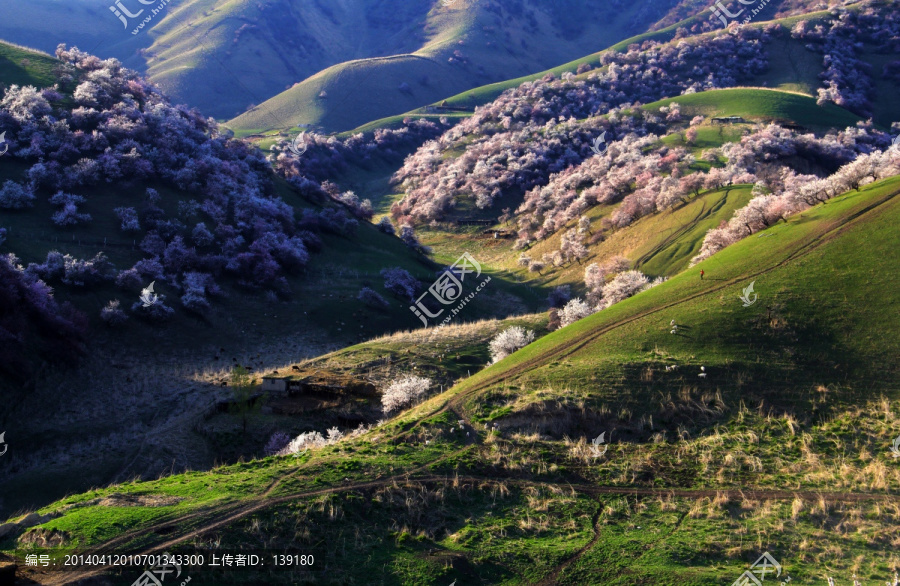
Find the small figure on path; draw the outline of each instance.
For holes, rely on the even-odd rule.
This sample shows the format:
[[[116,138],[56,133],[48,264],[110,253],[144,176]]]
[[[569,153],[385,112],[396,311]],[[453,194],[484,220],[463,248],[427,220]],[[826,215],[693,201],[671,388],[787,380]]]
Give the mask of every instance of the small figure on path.
[[[704,279],[705,271],[701,269],[700,273],[700,277],[702,281]]]

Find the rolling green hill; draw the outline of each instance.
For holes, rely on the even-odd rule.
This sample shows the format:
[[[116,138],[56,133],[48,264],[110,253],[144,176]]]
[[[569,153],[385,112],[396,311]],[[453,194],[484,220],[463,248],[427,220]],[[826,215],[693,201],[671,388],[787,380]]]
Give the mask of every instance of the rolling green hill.
[[[767,48],[771,55],[769,70],[751,81],[758,90],[772,89],[814,97],[821,84],[819,77],[823,70],[822,57],[805,48],[804,43],[788,37],[772,38]],[[575,73],[581,63],[599,67],[602,51],[540,72],[470,89],[442,100],[441,104],[470,111],[493,101],[505,91],[528,81],[535,81],[550,72],[558,76],[567,72]],[[874,122],[887,127],[900,116],[900,109],[890,97],[900,91],[900,86],[876,73],[872,77],[877,90],[873,94]],[[710,13],[704,12],[658,30],[637,35],[610,46],[607,51],[625,51],[630,46],[648,40],[660,42],[683,42],[674,40],[678,29],[693,30],[694,26],[708,19]],[[762,99],[763,94],[754,94],[755,107],[746,112],[751,116],[768,117],[766,110],[772,108],[771,116],[790,120],[792,115],[806,118],[803,114],[807,103],[796,97],[777,107],[763,102],[773,102],[776,98]],[[827,12],[814,12],[785,17],[770,21],[762,21],[760,16],[747,26],[762,28],[774,22],[789,28],[801,19],[813,22],[825,16]],[[354,132],[392,125],[404,117],[422,117],[426,115],[426,108],[418,108],[401,114],[368,123]],[[866,47],[861,55],[862,60],[871,65],[874,72],[880,71],[888,58]],[[739,113],[743,108],[739,99],[733,99],[727,106]],[[833,121],[850,120],[849,116],[828,108],[836,117]],[[671,99],[682,103],[683,96]],[[800,7],[794,7],[786,12],[795,12]]]
[[[47,277],[57,301],[76,310],[85,330],[85,355],[71,368],[53,363],[51,352],[29,354],[34,359],[12,377],[6,370],[0,377],[0,394],[6,398],[0,410],[0,428],[16,439],[16,457],[3,460],[1,511],[13,510],[134,474],[156,475],[172,467],[169,448],[148,438],[176,434],[177,458],[190,468],[209,468],[217,462],[233,461],[266,443],[267,429],[251,429],[237,441],[227,430],[198,431],[183,423],[200,421],[213,404],[229,397],[221,388],[234,364],[248,365],[264,374],[282,365],[339,347],[419,325],[407,301],[386,291],[380,270],[399,266],[427,284],[433,281],[439,265],[363,220],[352,237],[321,231],[321,251],[310,250],[309,261],[302,270],[284,275],[292,294],[281,298],[245,286],[222,274],[221,295],[211,301],[209,311],[193,312],[183,307],[181,280],[156,278],[156,290],[175,311],[169,321],[155,324],[138,318],[131,304],[139,304],[139,292],[122,289],[108,279],[85,286],[64,282],[59,276]],[[15,254],[18,264],[43,263],[51,250],[70,255],[69,261],[88,260],[101,253],[121,272],[150,255],[140,249],[148,224],[137,234],[123,234],[116,207],[145,205],[140,196],[150,187],[158,190],[160,212],[193,225],[199,218],[181,206],[197,199],[198,189],[182,190],[174,182],[112,179],[65,188],[84,196],[81,213],[90,214],[90,222],[60,228],[50,218],[56,210],[49,200],[55,190],[37,189],[32,207],[0,210],[1,255]],[[56,81],[52,72],[61,65],[55,58],[0,43],[0,84],[28,83],[43,87]],[[535,311],[543,300],[503,280],[487,265],[485,271],[495,276],[493,286],[482,294],[487,303],[468,312],[473,319]],[[264,184],[271,180],[273,194],[287,204],[286,213],[296,216],[333,204],[308,200],[296,189],[262,165],[257,167]],[[37,161],[12,154],[0,157],[0,182],[27,182],[26,171]],[[132,318],[114,329],[102,321],[100,311],[115,299]],[[374,309],[357,299],[362,287],[370,287],[389,299],[386,307]],[[65,110],[71,97],[53,98],[54,108]],[[76,454],[92,453],[89,463]],[[40,329],[27,321],[23,328]],[[258,357],[265,351],[267,364]]]
[[[701,115],[708,117],[718,117],[739,116],[749,121],[766,123],[771,122],[789,123],[813,130],[841,129],[853,126],[862,119],[858,116],[840,107],[830,103],[818,106],[815,99],[807,95],[763,88],[731,88],[733,89],[714,90],[681,96],[647,104],[643,108],[659,112],[659,108],[676,102],[681,106],[683,115],[690,117]]]
[[[315,554],[314,566],[336,580],[405,584],[461,581],[500,584],[632,584],[665,582],[706,586],[734,581],[764,550],[776,557],[791,580],[801,583],[855,574],[866,584],[883,583],[898,566],[889,537],[900,528],[896,492],[900,474],[888,450],[900,420],[899,371],[894,358],[900,353],[897,274],[893,269],[895,226],[900,217],[900,178],[895,177],[838,197],[732,246],[658,286],[546,336],[366,434],[292,457],[266,458],[210,471],[174,475],[153,482],[127,483],[75,495],[39,510],[49,516],[20,545],[40,535],[62,540],[66,547],[106,547],[109,551],[176,552],[289,548],[294,553]],[[300,568],[235,571],[183,566],[193,583],[296,583],[316,577]],[[737,295],[752,281],[759,298],[745,307]],[[607,449],[598,457],[588,441],[602,432]],[[97,574],[100,568],[84,566],[67,577],[72,580]],[[374,358],[359,347],[361,370]],[[17,542],[8,536],[1,544],[8,554]],[[677,336],[669,333],[671,319],[681,326]],[[116,570],[123,580],[139,570]]]
[[[572,263],[562,267],[548,267],[539,276],[518,265],[517,260],[522,251],[514,249],[512,239],[495,239],[482,228],[445,225],[420,228],[423,239],[438,252],[438,257],[449,262],[466,250],[493,266],[501,268],[517,279],[544,290],[561,285],[570,285],[576,291],[582,291],[585,266],[595,262],[600,263],[614,256],[623,256],[632,261],[633,267],[653,277],[672,275],[686,268],[690,260],[699,250],[706,232],[731,218],[734,212],[745,205],[751,196],[751,185],[740,185],[718,190],[707,191],[670,211],[645,217],[626,229],[615,231],[600,241],[588,245],[589,255],[580,263]],[[701,114],[709,118],[716,116],[742,116],[748,124],[723,125],[707,122],[697,127],[699,138],[691,145],[686,145],[679,125],[674,125],[658,146],[689,147],[699,159],[703,150],[721,146],[725,143],[739,140],[750,123],[777,122],[800,125],[810,131],[821,132],[853,126],[861,118],[835,105],[818,106],[812,97],[769,89],[735,88],[694,93],[643,105],[644,110],[656,111],[675,102],[679,103],[685,121]],[[567,227],[534,244],[525,252],[536,260],[559,249],[562,235],[577,224],[573,219]],[[374,182],[369,185],[361,184],[360,192],[380,203],[380,209],[386,209],[397,196],[390,194],[390,186]],[[594,231],[601,229],[603,220],[610,217],[620,204],[594,206],[586,212]],[[500,224],[492,229],[510,229],[510,225]]]
[[[5,43],[0,43],[0,79],[6,85],[31,85],[41,88],[50,86],[54,83],[53,70],[57,63],[55,59],[48,55],[34,50]]]
[[[473,2],[459,0],[446,6],[436,2],[421,23],[421,46],[400,52],[337,63],[301,81],[294,86],[230,121],[228,125],[239,133],[284,129],[296,124],[311,124],[325,132],[346,131],[374,120],[403,113],[477,86],[540,70],[583,54],[586,50],[603,48],[641,30],[669,4],[664,2],[647,7],[631,6],[616,8],[600,1],[554,3],[549,5],[530,1],[509,3],[495,1]]]

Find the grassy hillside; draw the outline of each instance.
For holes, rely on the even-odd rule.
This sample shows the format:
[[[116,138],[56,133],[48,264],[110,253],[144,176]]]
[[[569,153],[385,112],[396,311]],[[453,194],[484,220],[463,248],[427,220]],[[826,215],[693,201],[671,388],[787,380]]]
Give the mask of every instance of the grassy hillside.
[[[6,85],[31,85],[41,88],[50,86],[54,83],[53,70],[57,63],[55,59],[48,55],[34,50],[6,43],[0,42],[0,79]]]
[[[615,256],[624,256],[632,262],[634,268],[654,277],[673,275],[687,268],[690,259],[698,252],[707,231],[730,219],[736,209],[743,207],[751,197],[751,186],[741,185],[706,192],[671,211],[642,218],[627,228],[614,232],[605,240],[589,245],[589,255],[580,263],[571,263],[563,267],[549,267],[537,276],[515,262],[522,251],[514,251],[509,240],[495,240],[489,235],[481,235],[479,230],[468,229],[423,231],[424,238],[433,246],[449,257],[464,249],[509,272],[515,278],[546,291],[558,285],[571,285],[576,292],[583,288],[584,268],[594,262],[601,263]],[[540,258],[545,253],[551,253],[559,248],[564,229],[537,243],[524,252],[533,258]],[[597,206],[586,212],[595,230],[617,208],[618,204]]]
[[[875,318],[879,310],[871,305],[866,288],[892,290],[896,279],[883,258],[891,223],[900,208],[896,196],[900,179],[894,178],[879,185],[855,192],[806,212],[759,235],[744,240],[657,287],[545,337],[499,365],[464,382],[459,391],[496,385],[502,380],[502,386],[564,383],[569,390],[604,388],[593,401],[611,401],[637,415],[652,408],[636,390],[638,382],[666,386],[672,383],[657,376],[660,364],[677,363],[690,370],[672,377],[681,384],[693,379],[704,364],[715,388],[722,391],[725,402],[741,400],[757,405],[760,400],[782,408],[816,409],[816,396],[807,392],[818,387],[840,389],[832,399],[851,403],[877,392],[895,393],[898,370],[888,357],[897,351],[894,342],[880,340],[877,331],[898,327],[893,316],[882,322]],[[761,303],[745,309],[738,300],[741,289],[755,280]],[[672,319],[687,333],[670,336],[668,324]],[[896,303],[894,293],[889,293],[875,305]],[[641,381],[642,368],[650,368],[655,373]],[[700,280],[699,270],[705,270],[708,278]]]
[[[137,475],[158,476],[164,469],[205,468],[257,452],[272,431],[265,426],[234,430],[234,418],[209,421],[209,409],[231,397],[224,386],[235,363],[253,368],[256,376],[332,349],[420,325],[409,309],[409,301],[386,291],[380,270],[399,266],[430,285],[439,265],[363,220],[352,237],[321,231],[321,251],[310,249],[309,264],[284,276],[292,294],[281,297],[247,286],[220,272],[222,295],[210,300],[208,311],[189,311],[182,302],[183,280],[169,276],[141,279],[141,288],[152,282],[174,314],[163,324],[141,319],[132,308],[141,293],[114,285],[111,277],[81,286],[64,282],[60,274],[46,277],[55,300],[80,312],[78,322],[84,322],[86,352],[76,368],[54,363],[54,352],[30,352],[22,369],[0,375],[0,393],[7,399],[0,408],[0,428],[16,439],[9,458],[3,460],[1,508],[3,514],[66,494]],[[90,214],[90,221],[62,228],[50,220],[57,208],[49,202],[54,189],[38,188],[31,207],[0,210],[0,227],[5,229],[0,255],[14,254],[23,266],[43,263],[51,251],[72,255],[68,260],[91,259],[100,252],[121,272],[150,255],[140,248],[149,227],[145,220],[136,234],[123,233],[117,206],[149,207],[142,196],[149,187],[159,192],[158,212],[191,227],[202,218],[182,204],[200,198],[196,185],[183,188],[172,182],[121,177],[65,187],[84,197],[80,213]],[[491,266],[484,269],[495,278],[478,301],[467,308],[466,320],[497,316],[497,310],[517,314],[538,310],[543,299],[506,282]],[[60,63],[46,56],[3,44],[0,51],[13,58],[4,67],[0,82],[8,86],[19,81],[49,86]],[[260,183],[284,202],[285,218],[331,204],[309,200],[257,161]],[[14,152],[0,158],[0,181],[26,182],[25,172],[37,161]],[[115,299],[130,318],[118,327],[109,327],[101,318],[101,310]],[[362,287],[374,288],[389,300],[388,307],[373,309],[357,299]],[[72,96],[53,100],[55,109],[68,109]],[[23,320],[22,330],[43,331],[31,321]],[[150,130],[141,139],[170,138]],[[203,131],[190,135],[201,142],[210,139]],[[302,430],[302,421],[294,420],[292,430]],[[231,141],[230,148],[245,148]]]
[[[316,574],[299,570],[183,568],[195,583],[296,583],[324,576],[341,581],[418,584],[460,580],[498,584],[634,584],[666,582],[697,585],[731,583],[765,551],[771,552],[796,583],[819,583],[828,575],[846,582],[853,573],[865,584],[883,584],[900,565],[892,543],[900,524],[896,490],[900,475],[888,448],[900,422],[898,353],[897,276],[892,266],[895,228],[900,216],[900,178],[895,177],[831,200],[727,249],[658,286],[553,333],[362,436],[293,457],[271,458],[143,483],[126,483],[70,497],[38,511],[51,516],[30,534],[60,537],[68,547],[104,546],[114,551],[179,552],[265,548],[315,554]],[[606,431],[607,453],[593,457],[588,440]],[[736,296],[753,281],[759,300],[745,308]],[[68,579],[88,577],[100,569],[84,567]],[[123,580],[139,573],[133,568],[115,571]],[[679,335],[669,334],[670,319],[681,325]],[[17,542],[7,537],[1,544],[8,553]]]
[[[646,217],[627,228],[615,231],[603,240],[588,245],[589,255],[580,263],[571,263],[563,267],[549,267],[538,275],[518,265],[517,260],[521,252],[538,259],[559,249],[562,235],[570,228],[576,228],[575,221],[544,240],[537,242],[525,251],[514,250],[512,239],[494,239],[491,232],[481,228],[442,226],[420,229],[424,240],[447,259],[468,250],[493,266],[501,267],[516,278],[543,290],[560,285],[571,285],[576,292],[582,289],[585,266],[594,262],[601,263],[617,255],[628,258],[636,269],[654,277],[673,275],[687,268],[689,261],[699,250],[706,232],[731,218],[734,212],[745,205],[751,196],[751,185],[708,191],[671,211]],[[699,135],[692,145],[686,145],[682,130],[674,129],[661,142],[661,146],[689,148],[698,159],[695,168],[706,170],[709,164],[699,160],[703,150],[721,146],[725,143],[739,140],[751,123],[779,122],[783,124],[797,124],[812,131],[820,132],[854,125],[861,118],[834,105],[819,106],[808,96],[767,89],[736,88],[685,95],[644,105],[644,110],[655,111],[676,101],[680,106],[685,121],[695,116],[742,116],[748,124],[722,125],[708,122],[696,127]],[[591,219],[592,231],[602,230],[602,222],[611,216],[620,204],[592,206],[585,214]],[[361,185],[363,193],[381,203],[381,209],[387,209],[393,197],[381,195],[391,190],[384,184]],[[511,229],[511,225],[497,225],[493,229]],[[473,215],[468,209],[464,216]]]
[[[420,23],[422,29],[413,38],[424,38],[424,43],[412,50],[354,60],[344,60],[308,78],[230,121],[228,125],[238,133],[259,132],[301,123],[313,125],[327,132],[346,131],[374,120],[397,115],[440,100],[464,90],[518,75],[531,73],[616,42],[647,25],[655,12],[664,9],[667,1],[651,7],[630,6],[619,10],[600,1],[555,3],[550,5],[528,1],[519,3],[493,2],[476,3],[460,0],[446,6],[436,3]]]
[[[773,38],[766,48],[770,55],[768,71],[752,80],[757,89],[774,89],[814,97],[821,84],[819,76],[823,69],[822,57],[806,48],[802,42],[789,37]],[[576,71],[579,65],[588,64],[597,68],[600,64],[601,51],[537,73],[479,87],[445,98],[446,105],[469,110],[490,103],[507,90],[540,78],[549,73],[557,75]],[[879,73],[890,58],[864,48],[861,59],[871,65],[876,89],[872,94],[875,122],[886,127],[900,116],[896,101],[886,97],[900,90],[894,81],[884,79]],[[697,24],[709,19],[709,13],[705,11],[664,28],[625,39],[609,47],[609,51],[625,51],[631,45],[647,41],[668,42],[673,40],[678,29],[691,29]],[[798,98],[792,99],[782,106],[766,105],[764,101],[776,101],[774,97],[766,100],[754,95],[755,107],[746,112],[752,116],[755,110],[762,119],[768,116],[765,110],[775,108],[771,113],[789,120],[793,116],[804,117],[805,102]],[[760,15],[747,26],[762,28],[775,21],[790,29],[800,19],[814,22],[828,14],[820,11],[763,22]],[[400,115],[368,123],[364,128],[371,130],[382,125],[395,124],[398,118],[424,116],[425,108],[419,108]],[[849,120],[847,113],[841,114],[831,108],[827,108],[835,122]],[[738,99],[727,105],[731,109],[739,113],[743,108]],[[680,103],[684,97],[672,98]]]
[[[802,0],[778,0],[759,7],[764,10],[756,15],[761,19],[783,18],[792,14],[809,12],[841,5],[840,1],[834,0],[824,3],[818,1]],[[705,0],[682,0],[661,19],[650,28],[651,31],[660,30],[691,16],[711,6],[711,3]],[[751,8],[757,8],[757,4],[748,4]],[[738,7],[731,10],[737,12],[742,7]]]
[[[761,88],[735,88],[731,89],[715,90],[681,96],[647,104],[643,108],[659,112],[659,108],[677,102],[682,108],[683,115],[690,117],[701,115],[708,117],[740,116],[749,121],[766,123],[774,121],[799,125],[811,130],[819,131],[836,128],[840,129],[852,126],[861,121],[860,117],[834,104],[817,105],[816,100],[808,95]]]

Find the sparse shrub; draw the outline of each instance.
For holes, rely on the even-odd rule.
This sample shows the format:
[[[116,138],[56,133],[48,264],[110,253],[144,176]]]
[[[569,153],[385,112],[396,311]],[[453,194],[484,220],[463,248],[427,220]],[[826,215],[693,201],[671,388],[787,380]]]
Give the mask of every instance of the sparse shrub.
[[[269,443],[266,448],[267,453],[276,453],[280,455],[296,454],[308,449],[318,448],[333,444],[339,441],[345,437],[345,433],[335,426],[326,430],[327,438],[317,431],[304,432],[289,442],[283,438],[288,438],[287,434],[276,433],[270,438]],[[351,433],[352,438],[368,430],[362,424],[357,430]],[[284,440],[285,445],[276,451],[270,452],[270,449],[273,450]]]
[[[209,303],[206,297],[207,292],[211,289],[218,290],[211,275],[203,273],[193,272],[189,272],[184,274],[184,293],[181,299],[183,306],[187,309],[198,313],[202,313],[209,309]]]
[[[65,272],[65,256],[61,253],[55,250],[50,250],[47,254],[45,262],[40,264],[30,263],[25,272],[30,276],[47,281],[62,279]]]
[[[264,449],[265,454],[270,456],[275,455],[283,451],[287,447],[291,440],[290,435],[284,432],[274,432],[270,437]]]
[[[125,232],[139,232],[141,228],[140,225],[137,212],[134,207],[118,207],[113,210],[121,222],[120,229]]]
[[[121,325],[128,320],[128,316],[120,307],[120,302],[117,298],[109,301],[107,305],[101,310],[100,316],[102,321],[111,327],[115,327]]]
[[[153,322],[163,322],[171,319],[174,315],[174,309],[168,306],[164,303],[165,295],[159,295],[155,303],[146,308],[141,301],[135,302],[131,308],[132,313]]]
[[[686,142],[690,145],[694,145],[698,137],[698,132],[696,128],[690,127],[685,132],[685,138]]]
[[[365,304],[370,307],[381,309],[387,309],[389,305],[388,301],[378,293],[369,287],[363,287],[360,291],[357,298]]]
[[[585,285],[589,290],[588,300],[593,302],[597,301],[602,295],[602,289],[606,284],[608,277],[626,270],[630,267],[630,261],[626,258],[618,255],[601,264],[593,263],[586,267],[584,281]]]
[[[424,254],[427,254],[431,252],[431,248],[422,244],[416,235],[413,226],[407,224],[402,226],[400,232],[400,239],[409,247]]]
[[[60,210],[53,214],[51,218],[54,223],[60,227],[75,225],[82,223],[90,222],[92,218],[90,214],[84,213],[79,213],[78,206],[86,200],[82,196],[64,193],[60,191],[50,198],[50,203],[61,208]]]
[[[158,258],[151,258],[138,261],[133,267],[139,274],[152,280],[165,278],[163,267]]]
[[[331,208],[327,208],[322,210],[318,213],[319,223],[322,229],[333,233],[339,235],[350,237],[354,235],[358,226],[358,221],[350,217],[342,210]]]
[[[547,328],[550,331],[555,331],[561,327],[561,323],[559,315],[559,310],[556,308],[551,308],[548,313],[549,318]]]
[[[431,379],[411,375],[407,375],[389,385],[382,394],[382,404],[384,412],[388,413],[407,406],[421,399],[432,385]]]
[[[540,275],[545,268],[546,268],[546,264],[542,261],[534,260],[529,263],[528,268],[529,272],[536,272]]]
[[[639,271],[630,270],[617,274],[611,281],[602,287],[602,307],[607,307],[634,295],[648,287],[650,281],[648,277]]]
[[[286,447],[278,453],[281,455],[297,454],[307,449],[327,446],[327,442],[320,432],[314,431],[302,433],[288,443]]]
[[[491,356],[491,364],[497,363],[504,358],[534,341],[535,335],[533,331],[525,329],[519,326],[513,326],[497,334],[489,343],[489,348]]]
[[[562,285],[554,288],[548,296],[548,301],[550,306],[556,308],[562,308],[571,298],[571,289],[569,285]]]
[[[113,280],[114,268],[102,251],[89,260],[78,259],[68,254],[64,255],[56,251],[49,251],[45,263],[40,264],[30,263],[25,273],[47,281],[58,280],[65,284],[82,287],[95,285],[105,281]]]
[[[383,269],[380,274],[384,279],[384,288],[396,295],[407,299],[413,301],[417,292],[420,288],[419,282],[407,271],[398,267]]]
[[[42,359],[52,362],[72,362],[81,354],[86,322],[84,316],[65,304],[60,305],[54,298],[50,287],[27,270],[23,270],[16,256],[9,254],[0,256],[0,370],[18,380],[29,374],[32,361]]]
[[[192,231],[191,237],[195,245],[202,247],[211,245],[214,242],[215,238],[211,231],[209,230],[204,222],[198,222]]]
[[[396,231],[393,225],[388,216],[383,216],[375,226],[382,232],[389,235],[395,235]]]
[[[22,209],[28,207],[32,207],[35,197],[30,189],[14,181],[6,180],[0,190],[0,208],[5,209]]]

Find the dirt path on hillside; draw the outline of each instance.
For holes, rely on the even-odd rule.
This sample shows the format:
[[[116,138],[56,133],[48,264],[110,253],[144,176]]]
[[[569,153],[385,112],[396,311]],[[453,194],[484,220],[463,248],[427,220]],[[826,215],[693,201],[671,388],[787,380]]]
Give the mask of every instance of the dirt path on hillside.
[[[815,250],[848,229],[853,222],[891,200],[900,192],[894,192],[866,206],[843,220],[833,222],[828,229],[801,246],[776,264],[758,272],[744,275],[714,285],[707,289],[658,307],[646,310],[599,328],[571,338],[545,354],[522,362],[511,368],[488,377],[471,388],[456,395],[448,401],[448,405],[459,407],[466,398],[478,392],[505,380],[510,380],[527,371],[552,361],[556,361],[573,354],[598,338],[619,327],[693,300],[725,289],[767,273]]]
[[[165,540],[141,550],[140,554],[159,554],[186,541],[224,527],[258,511],[297,500],[345,492],[382,488],[393,484],[418,485],[455,482],[468,482],[482,486],[500,484],[538,488],[551,486],[563,490],[567,489],[596,498],[609,495],[644,497],[660,496],[692,499],[724,497],[731,499],[774,500],[792,500],[796,498],[809,501],[842,502],[856,503],[869,501],[884,502],[896,501],[898,496],[889,494],[853,493],[839,493],[769,489],[686,489],[603,486],[517,479],[500,479],[485,476],[461,475],[452,477],[431,475],[417,477],[401,475],[374,481],[358,482],[272,498],[267,498],[271,491],[292,474],[288,474],[274,481],[266,491],[249,502],[228,505],[219,509],[202,511],[129,532],[98,547],[92,553],[116,553],[115,549],[139,537],[146,537],[174,524],[183,525],[187,522],[209,515],[201,525],[177,537]],[[97,567],[93,566],[86,570],[78,570],[46,575],[26,571],[24,575],[39,584],[56,586],[76,584],[80,581],[97,576],[113,568],[109,566]],[[600,537],[598,525],[600,508],[591,519],[594,532],[592,540],[538,584],[552,584],[551,578],[573,563],[596,544]]]
[[[811,253],[851,227],[852,223],[894,198],[895,192],[867,205],[847,218],[828,224],[823,232],[804,243],[782,260],[766,269],[717,284],[705,290],[657,308],[647,310],[568,340],[548,353],[523,362],[503,372],[488,377],[471,388],[454,394],[425,413],[417,415],[417,421],[408,429],[386,440],[398,441],[410,435],[427,419],[450,410],[474,431],[463,409],[464,402],[480,391],[550,361],[571,355],[599,337],[621,326],[769,272],[797,258]],[[248,502],[232,503],[198,512],[126,533],[100,546],[97,551],[107,551],[176,523],[180,525],[209,516],[201,525],[187,533],[146,548],[140,553],[159,553],[183,542],[220,528],[260,510],[295,500],[355,490],[366,490],[384,487],[398,482],[424,484],[450,481],[447,477],[431,475],[414,476],[420,471],[448,458],[453,457],[481,442],[481,435],[476,431],[463,447],[403,474],[375,481],[350,483],[340,486],[292,494],[276,498],[267,498],[278,486],[301,470],[293,470],[273,481],[263,493]],[[783,500],[792,499],[852,502],[875,501],[896,501],[899,496],[888,494],[852,493],[766,489],[685,489],[605,486],[468,476],[455,476],[459,481],[487,484],[503,483],[519,486],[554,486],[597,497],[601,495],[668,496],[683,498],[714,498],[718,495],[734,498],[761,500]],[[49,585],[74,584],[81,580],[99,575],[110,567],[92,567],[88,570],[45,576],[37,574],[27,576],[38,583]],[[552,576],[556,576],[592,548],[599,538],[597,523],[593,522],[594,535],[590,543],[553,571]]]

